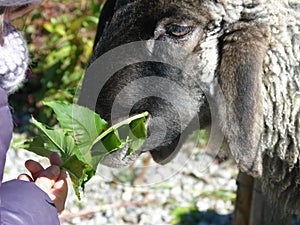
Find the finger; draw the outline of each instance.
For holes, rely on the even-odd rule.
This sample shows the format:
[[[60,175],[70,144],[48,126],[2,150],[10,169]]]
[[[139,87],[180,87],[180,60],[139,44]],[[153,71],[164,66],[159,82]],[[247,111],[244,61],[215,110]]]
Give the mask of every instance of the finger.
[[[55,189],[66,189],[66,191],[68,187],[67,186],[67,174],[65,170],[63,169],[61,169],[60,175],[53,187]]]
[[[64,210],[66,198],[68,191],[68,187],[67,182],[64,178],[64,180],[58,180],[54,185],[52,189],[53,193],[53,194],[55,197],[56,198],[52,199],[56,206],[58,213],[62,212]]]
[[[54,153],[51,153],[49,157],[51,165],[55,165],[59,166],[60,165],[63,163],[58,153],[52,152]],[[59,179],[66,179],[67,177],[67,175],[66,170],[62,169],[61,170],[61,174]]]
[[[61,171],[59,179],[61,179],[66,180],[68,176],[67,177],[67,173],[65,169],[61,169]]]
[[[62,191],[63,193],[68,191],[67,174],[65,170],[63,169],[62,168],[60,174],[59,178],[58,178],[53,186],[53,189],[58,191]]]
[[[60,175],[60,169],[58,166],[52,165],[42,172],[36,180],[35,183],[43,190],[47,193],[49,193],[51,189],[59,177]]]
[[[51,153],[49,157],[51,165],[58,165],[58,166],[62,164],[62,161],[58,153]]]
[[[21,174],[16,178],[19,180],[28,181],[29,182],[33,182],[33,179],[27,174]]]
[[[31,160],[27,160],[25,163],[25,167],[29,170],[32,175],[33,179],[36,180],[39,176],[44,170],[44,169],[41,165],[41,164],[35,161]]]

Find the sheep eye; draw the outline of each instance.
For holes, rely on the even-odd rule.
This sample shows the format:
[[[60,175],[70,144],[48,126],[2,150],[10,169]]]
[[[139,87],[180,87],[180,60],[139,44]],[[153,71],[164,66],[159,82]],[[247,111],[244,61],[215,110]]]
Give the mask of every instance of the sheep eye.
[[[172,24],[172,25],[167,26],[166,31],[167,34],[176,38],[180,38],[183,37],[188,34],[192,31],[193,31],[193,27],[189,26],[184,26]]]

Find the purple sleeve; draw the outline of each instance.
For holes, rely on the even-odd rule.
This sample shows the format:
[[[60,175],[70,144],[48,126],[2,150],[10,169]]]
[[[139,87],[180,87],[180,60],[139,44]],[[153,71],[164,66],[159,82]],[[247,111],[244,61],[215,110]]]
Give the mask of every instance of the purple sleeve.
[[[56,209],[54,205],[47,194],[44,192],[33,183],[19,180],[13,180],[8,182],[2,183],[6,154],[10,144],[12,133],[13,125],[5,91],[0,88],[0,224],[11,225],[59,225],[59,222]]]
[[[0,189],[0,224],[11,225],[60,225],[58,218],[56,209],[47,194],[37,187],[34,183],[18,180],[13,180],[4,183]]]
[[[7,150],[8,150],[11,139],[13,126],[10,112],[9,107],[7,101],[7,95],[5,91],[1,88],[0,89],[0,188],[2,181],[4,168]]]

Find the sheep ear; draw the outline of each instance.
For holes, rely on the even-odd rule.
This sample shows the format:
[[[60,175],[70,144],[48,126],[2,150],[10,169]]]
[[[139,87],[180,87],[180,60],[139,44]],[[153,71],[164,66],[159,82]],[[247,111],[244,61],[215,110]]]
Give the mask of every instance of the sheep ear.
[[[230,151],[235,160],[242,171],[254,176],[260,176],[262,173],[262,156],[260,144],[264,128],[263,115],[263,107],[262,103],[263,99],[262,92],[263,61],[265,56],[268,43],[268,29],[262,25],[242,22],[231,26],[220,39],[220,50],[221,56],[219,68],[219,84],[223,93],[226,107],[226,112],[219,112],[221,119],[223,132],[229,145]]]

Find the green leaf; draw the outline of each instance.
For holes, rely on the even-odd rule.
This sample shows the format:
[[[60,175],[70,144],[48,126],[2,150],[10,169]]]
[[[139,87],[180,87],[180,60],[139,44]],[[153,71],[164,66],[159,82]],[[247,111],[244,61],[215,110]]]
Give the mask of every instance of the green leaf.
[[[130,154],[134,152],[142,146],[147,136],[147,132],[145,124],[148,114],[143,117],[137,120],[134,120],[130,122],[130,128],[131,132],[129,134],[130,139],[132,140],[129,146],[129,149],[128,154]]]
[[[99,163],[105,156],[111,152],[115,151],[124,147],[126,143],[126,142],[120,139],[118,132],[118,130],[110,129],[109,128],[110,131],[98,141],[95,142],[91,148],[89,152],[89,161],[90,161],[93,168],[96,169]]]
[[[43,27],[45,27],[43,28],[49,32],[49,33],[53,33],[54,31],[54,25],[50,23],[44,23]]]
[[[129,144],[129,149],[127,153],[129,155],[134,152],[138,150],[142,145],[147,137],[146,128],[146,124],[149,113],[146,112],[132,117],[113,126],[109,128],[104,132],[95,140],[93,145],[89,152],[90,152],[92,160],[92,165],[94,169],[103,158],[108,154],[114,151],[118,150],[122,148],[127,144]]]
[[[79,19],[74,19],[76,20],[72,21],[69,27],[70,30],[73,31],[77,31],[81,29],[82,22],[82,18],[77,18]]]
[[[73,138],[59,129],[53,130],[47,128],[42,124],[33,118],[32,120],[34,125],[38,128],[41,133],[30,141],[25,142],[25,143],[22,147],[37,154],[41,156],[49,157],[52,152],[56,152],[60,155],[63,163],[60,167],[67,170],[71,178],[72,182],[75,192],[80,200],[80,188],[84,189],[85,184],[95,173],[91,166],[86,162],[78,148]]]
[[[137,115],[113,126],[103,131],[108,124],[95,113],[87,108],[77,105],[58,102],[47,102],[46,105],[52,108],[62,129],[50,129],[43,124],[32,118],[32,123],[37,127],[39,132],[37,136],[30,140],[25,142],[22,147],[39,155],[48,157],[53,152],[59,153],[63,162],[61,168],[68,170],[76,194],[80,200],[80,189],[84,191],[85,185],[95,174],[96,169],[101,159],[111,152],[122,149],[125,145],[129,146],[128,154],[138,150],[146,139],[146,125],[148,113]]]
[[[201,222],[203,220],[202,215],[202,214],[198,211],[196,206],[192,206],[184,207],[177,206],[177,207],[171,210],[171,215],[175,216],[174,217],[171,221],[171,224],[180,224],[184,225],[197,224]]]
[[[107,126],[107,122],[105,120],[101,119],[99,115],[85,107],[78,105],[66,103],[52,101],[43,103],[51,108],[52,108],[55,113],[60,125],[65,131],[69,132],[73,132],[73,136],[77,144],[79,149],[84,156],[94,141],[105,128]]]
[[[68,160],[61,165],[61,167],[67,170],[71,179],[74,190],[78,198],[80,199],[80,188],[83,192],[85,188],[85,184],[95,175],[95,171],[90,165],[83,161],[79,159],[77,155],[72,155]]]
[[[143,123],[146,130],[146,125],[147,119],[149,115],[148,111],[143,113],[139,114],[129,118],[109,128],[101,134],[100,135],[95,141],[96,142],[100,140],[110,133],[112,132],[120,129],[121,130],[120,128],[124,127],[124,125],[128,125],[133,124],[134,121],[139,121],[136,123]],[[142,136],[140,137],[145,137],[145,133],[144,133],[140,135]],[[140,136],[137,133],[135,134],[138,136]],[[129,135],[129,131],[128,129],[128,133]]]
[[[38,137],[34,139],[35,141],[35,145],[33,145],[37,147],[35,150],[37,154],[44,156],[50,152],[48,151],[60,153],[59,154],[64,162],[65,161],[71,157],[76,150],[77,146],[76,147],[75,142],[72,137],[67,135],[62,131],[57,129],[55,130],[49,129],[41,123],[32,118],[32,121],[34,125],[38,128],[41,133]],[[43,145],[47,152],[43,153],[43,151],[41,147],[41,142],[45,143]]]
[[[55,32],[60,35],[63,36],[67,35],[66,34],[66,27],[64,25],[60,24],[56,24],[55,28]]]
[[[19,148],[20,148],[28,150],[36,154],[41,156],[46,157],[48,158],[51,153],[55,151],[50,151],[45,148],[44,144],[44,140],[41,136],[37,136],[32,139],[27,141],[19,145],[16,146]],[[58,151],[57,153],[59,153]]]

